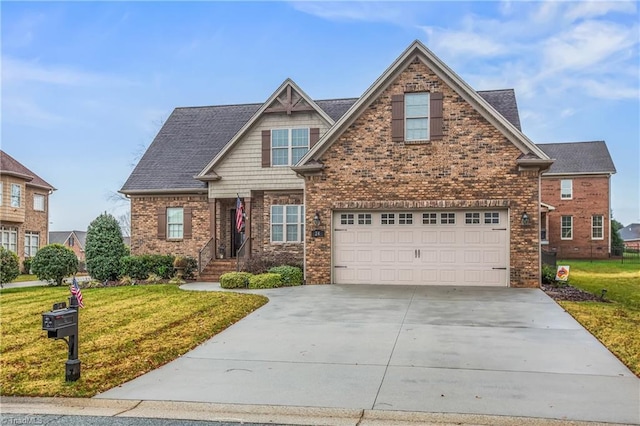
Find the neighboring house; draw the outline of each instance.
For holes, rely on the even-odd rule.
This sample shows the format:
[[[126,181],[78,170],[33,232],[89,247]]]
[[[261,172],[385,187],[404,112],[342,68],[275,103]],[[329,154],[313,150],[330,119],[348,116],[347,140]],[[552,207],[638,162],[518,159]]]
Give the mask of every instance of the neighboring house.
[[[34,257],[40,247],[47,245],[49,218],[49,197],[55,188],[5,152],[0,150],[0,240],[3,247],[16,253],[20,260],[21,270],[24,259]]]
[[[620,236],[624,243],[627,249],[631,249],[640,250],[640,223],[633,223],[626,226],[619,231]]]
[[[85,247],[87,231],[75,231],[53,231],[49,233],[49,243],[52,244],[54,243],[61,244],[71,249],[76,255],[80,262],[85,262]]]
[[[614,164],[604,141],[540,144],[538,145],[554,162],[550,169],[542,175],[541,192],[543,207],[541,214],[542,233],[541,237],[544,250],[555,252],[559,259],[580,258],[608,258],[611,252],[611,189],[610,185],[611,177],[616,171]]]
[[[233,257],[243,243],[242,257],[287,253],[304,260],[306,284],[357,283],[537,287],[540,279],[540,175],[549,169],[554,160],[522,133],[513,90],[476,92],[419,41],[415,42],[357,99],[313,100],[289,78],[263,103],[175,109],[120,191],[131,199],[131,254],[154,253],[186,254],[199,258],[201,270],[226,261],[214,257]],[[246,215],[241,233],[236,226],[236,207],[244,208]]]

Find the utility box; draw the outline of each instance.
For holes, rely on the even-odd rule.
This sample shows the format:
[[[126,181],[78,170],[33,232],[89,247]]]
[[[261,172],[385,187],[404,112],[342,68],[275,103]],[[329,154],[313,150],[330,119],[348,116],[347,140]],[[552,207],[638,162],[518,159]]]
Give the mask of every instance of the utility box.
[[[66,308],[68,309],[61,309],[48,312],[42,314],[42,329],[48,332],[48,338],[60,338],[78,334],[78,311],[75,309]]]

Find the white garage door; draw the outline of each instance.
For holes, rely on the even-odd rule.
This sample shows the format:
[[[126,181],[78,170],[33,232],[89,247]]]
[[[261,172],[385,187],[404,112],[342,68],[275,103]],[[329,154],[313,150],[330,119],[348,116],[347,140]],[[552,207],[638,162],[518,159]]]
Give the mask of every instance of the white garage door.
[[[340,284],[394,284],[427,285],[494,286],[508,286],[508,244],[509,236],[507,210],[486,211],[461,211],[377,212],[361,211],[335,212],[333,219],[333,254],[334,282]]]

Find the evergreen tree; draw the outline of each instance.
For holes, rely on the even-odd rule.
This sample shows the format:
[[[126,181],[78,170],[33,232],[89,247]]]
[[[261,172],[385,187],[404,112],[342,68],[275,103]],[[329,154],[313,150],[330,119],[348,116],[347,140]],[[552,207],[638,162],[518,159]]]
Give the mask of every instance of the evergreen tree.
[[[123,239],[121,229],[117,220],[111,215],[105,212],[90,223],[87,231],[85,248],[86,266],[88,272],[92,278],[102,281],[118,279],[121,265],[121,259],[128,254]]]
[[[51,244],[44,247],[38,251],[33,259],[31,266],[33,273],[37,275],[40,280],[54,281],[57,286],[61,285],[64,278],[76,273],[78,268],[78,260],[74,252],[70,249],[60,244]]]
[[[19,260],[17,255],[13,252],[4,248],[3,246],[0,246],[0,286],[5,283],[9,283],[19,276]]]
[[[612,254],[617,255],[622,255],[624,246],[624,242],[621,237],[619,233],[620,228],[621,229],[625,227],[621,223],[614,219],[611,219],[611,240]]]

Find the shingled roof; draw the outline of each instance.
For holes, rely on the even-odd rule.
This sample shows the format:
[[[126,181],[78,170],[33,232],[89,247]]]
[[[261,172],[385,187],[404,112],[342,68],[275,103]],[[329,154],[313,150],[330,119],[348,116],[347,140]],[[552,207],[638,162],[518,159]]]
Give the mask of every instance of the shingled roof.
[[[249,104],[176,108],[167,120],[121,189],[122,193],[206,191],[207,183],[194,179],[259,109],[264,104]],[[520,130],[520,124],[514,91],[510,89],[477,92],[501,114],[516,127]],[[337,121],[356,102],[357,98],[319,100],[314,102],[333,120]]]
[[[76,235],[76,241],[80,244],[81,248],[85,246],[87,232],[74,230],[75,231],[50,231],[48,235],[49,235],[49,244],[53,244],[55,243],[60,244],[64,244],[72,235]]]
[[[616,173],[615,166],[604,141],[591,141],[587,142],[548,143],[536,145],[541,149],[551,158],[555,160],[550,169],[544,175],[559,174],[597,174],[599,173],[612,174]]]
[[[628,242],[636,242],[634,241],[640,242],[640,223],[632,223],[623,228],[619,230],[619,234],[623,241]]]
[[[0,151],[0,174],[15,176],[27,180],[27,185],[34,186],[53,191],[55,188],[8,154],[1,150]]]

